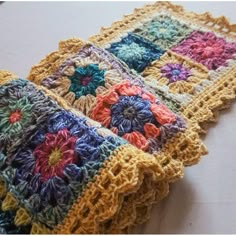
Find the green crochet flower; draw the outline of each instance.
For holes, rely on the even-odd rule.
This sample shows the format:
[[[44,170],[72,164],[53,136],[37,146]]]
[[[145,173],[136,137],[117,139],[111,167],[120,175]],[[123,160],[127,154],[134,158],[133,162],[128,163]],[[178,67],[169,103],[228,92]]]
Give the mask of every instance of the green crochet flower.
[[[83,96],[90,94],[95,96],[97,87],[102,86],[104,86],[105,83],[104,78],[105,70],[100,70],[98,65],[96,64],[90,64],[84,67],[78,67],[76,68],[74,73],[72,76],[68,77],[70,79],[71,83],[69,90],[69,91],[74,93],[77,100],[81,96],[85,95]]]
[[[162,39],[171,40],[177,33],[178,35],[178,28],[175,23],[174,25],[172,22],[172,25],[169,18],[168,20],[164,21],[152,21],[147,27],[147,29],[150,35],[151,36],[155,39]]]
[[[125,44],[121,45],[121,46],[118,51],[117,56],[117,57],[126,62],[130,60],[134,61],[135,60],[141,60],[145,52],[145,48],[141,46],[134,42],[129,45]]]
[[[31,118],[31,113],[32,105],[31,105],[26,97],[23,97],[18,100],[8,100],[2,101],[2,107],[0,107],[0,132],[4,139],[12,136],[15,135],[19,134],[23,127],[25,127],[29,122]]]
[[[175,45],[192,31],[188,26],[170,18],[169,16],[161,15],[144,24],[142,27],[135,29],[134,33],[136,33],[154,42],[163,49],[168,49],[171,47]]]

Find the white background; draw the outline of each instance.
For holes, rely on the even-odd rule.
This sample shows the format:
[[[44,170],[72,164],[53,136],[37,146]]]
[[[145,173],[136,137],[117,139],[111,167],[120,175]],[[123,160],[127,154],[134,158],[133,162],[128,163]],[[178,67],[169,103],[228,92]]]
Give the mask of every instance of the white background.
[[[186,169],[184,179],[173,185],[169,197],[158,206],[154,207],[150,221],[134,230],[138,233],[236,233],[236,157],[235,153],[236,147],[236,102],[231,108],[221,114],[220,118],[218,123],[212,125],[207,136],[203,138],[209,150],[209,154],[204,157],[198,165]],[[123,14],[127,14],[132,12],[134,7],[141,7],[145,3],[135,1],[131,2],[44,2],[8,2],[0,5],[0,69],[7,69],[23,77],[27,75],[32,65],[38,62],[48,53],[57,48],[57,44],[59,40],[77,36],[86,39],[93,34],[98,33],[101,26],[109,26],[113,21],[121,19]],[[175,2],[183,5],[189,10],[201,13],[209,10],[215,17],[222,15],[226,15],[230,19],[232,23],[236,23],[236,2],[202,2]]]

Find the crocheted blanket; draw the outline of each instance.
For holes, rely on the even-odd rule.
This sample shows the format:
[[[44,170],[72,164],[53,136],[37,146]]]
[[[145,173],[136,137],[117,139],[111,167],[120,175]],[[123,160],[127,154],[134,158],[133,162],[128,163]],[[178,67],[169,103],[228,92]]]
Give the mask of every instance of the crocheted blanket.
[[[0,72],[0,205],[0,233],[124,233],[134,224],[143,223],[148,217],[152,204],[167,196],[169,183],[178,180],[183,174],[183,166],[196,164],[202,155],[206,154],[206,149],[199,137],[199,133],[205,132],[205,123],[216,120],[218,110],[228,106],[230,101],[235,98],[236,91],[235,68],[234,64],[236,47],[235,28],[223,16],[214,20],[208,12],[201,15],[185,12],[182,7],[173,5],[167,2],[159,2],[136,10],[133,14],[125,16],[123,20],[113,23],[111,27],[102,29],[100,34],[90,38],[90,43],[77,39],[72,39],[61,42],[58,51],[51,53],[38,64],[33,67],[28,77],[32,82],[20,79],[8,72]]]
[[[104,48],[125,62],[129,67],[142,75],[143,81],[154,89],[157,94],[161,94],[171,101],[176,101],[173,105],[173,109],[178,112],[188,120],[190,124],[195,126],[200,125],[201,129],[196,132],[205,132],[207,122],[217,120],[218,110],[228,106],[231,100],[235,98],[236,90],[236,81],[235,77],[236,69],[235,62],[236,48],[235,25],[231,25],[225,17],[213,18],[210,13],[199,14],[185,11],[183,7],[166,2],[157,2],[151,5],[147,5],[140,9],[135,9],[134,13],[126,16],[121,20],[113,23],[111,27],[106,28],[102,28],[99,34],[91,37],[90,41],[100,47]]]
[[[148,216],[151,204],[160,200],[167,195],[169,182],[170,181],[160,163],[164,158],[160,152],[159,159],[136,148],[107,129],[103,128],[101,124],[86,117],[81,113],[70,108],[62,99],[43,87],[39,87],[27,80],[19,79],[14,75],[5,71],[0,71],[0,205],[0,233],[30,233],[35,234],[44,233],[101,233],[112,232],[117,233],[126,232],[130,225],[143,222]],[[175,169],[182,170],[181,165]]]

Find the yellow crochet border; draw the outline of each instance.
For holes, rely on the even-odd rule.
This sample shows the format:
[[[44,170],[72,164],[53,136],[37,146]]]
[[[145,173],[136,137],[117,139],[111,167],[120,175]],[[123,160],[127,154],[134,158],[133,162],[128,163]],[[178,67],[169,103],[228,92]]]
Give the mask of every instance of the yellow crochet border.
[[[89,41],[100,47],[104,47],[109,43],[121,37],[125,33],[136,26],[137,24],[150,18],[156,14],[163,11],[181,20],[189,22],[193,25],[199,26],[221,35],[230,40],[236,40],[236,24],[230,24],[226,17],[222,16],[215,18],[208,12],[201,14],[186,11],[182,6],[173,4],[166,1],[160,1],[153,4],[146,5],[140,9],[136,8],[132,14],[124,16],[122,20],[114,22],[110,27],[102,27],[100,33],[89,38]],[[219,79],[209,87],[207,87],[200,93],[193,97],[193,99],[182,107],[181,108],[181,114],[189,120],[190,128],[195,130],[199,133],[206,133],[208,123],[217,121],[218,111],[229,106],[230,102],[236,98],[236,82],[235,78],[236,74],[236,66],[232,67],[218,73]]]
[[[199,137],[199,136],[196,130],[200,129],[197,125],[191,124],[187,124],[186,130],[177,134],[165,144],[161,151],[165,157],[161,162],[163,166],[170,175],[170,179],[172,179],[174,172],[171,170],[175,164],[176,165],[177,161],[181,161],[185,166],[196,164],[200,160],[201,156],[207,153],[206,149]],[[32,67],[28,79],[32,81],[37,84],[41,83],[42,79],[50,75],[55,72],[58,67],[63,63],[65,59],[70,57],[78,52],[87,43],[77,38],[67,40],[63,41],[60,41],[58,51],[53,52],[48,55],[38,64]],[[156,157],[159,158],[159,152]],[[167,156],[170,158],[166,158]]]
[[[151,205],[161,200],[168,194],[169,188],[169,178],[159,163],[156,158],[139,150],[131,145],[127,144],[117,148],[105,163],[94,178],[94,181],[89,183],[84,190],[81,195],[74,204],[62,223],[56,226],[53,232],[41,224],[33,223],[31,230],[31,234],[42,234],[55,233],[59,234],[84,233],[126,233],[131,226],[145,222],[149,218]],[[43,91],[46,95],[51,97],[58,102],[58,104],[67,110],[70,110],[76,114],[81,115],[81,113],[70,108],[65,101],[48,90],[40,86],[34,85],[39,89]],[[18,77],[7,71],[0,71],[0,86]],[[26,214],[23,208],[19,208],[16,213],[15,224],[20,226],[22,218],[27,219],[27,215],[22,216],[22,213]],[[175,165],[177,177],[182,176],[182,167],[179,163],[178,169]],[[8,195],[4,195],[2,200],[5,207],[8,204],[6,199]],[[163,160],[161,153],[159,159]],[[11,201],[17,201],[12,197]]]

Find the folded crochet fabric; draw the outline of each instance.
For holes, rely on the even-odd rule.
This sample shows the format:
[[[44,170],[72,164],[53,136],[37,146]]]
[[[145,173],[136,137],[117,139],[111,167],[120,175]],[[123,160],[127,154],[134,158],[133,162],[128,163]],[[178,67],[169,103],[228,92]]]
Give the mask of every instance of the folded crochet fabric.
[[[135,9],[134,13],[126,16],[121,20],[113,23],[111,27],[106,28],[102,28],[99,34],[91,37],[90,41],[100,47],[104,48],[125,62],[129,67],[142,75],[144,82],[152,87],[157,94],[162,94],[167,100],[174,101],[173,106],[175,111],[177,111],[189,121],[190,126],[202,126],[195,130],[201,132],[205,132],[207,122],[217,120],[217,111],[227,106],[231,100],[235,98],[236,90],[236,81],[235,77],[236,69],[235,62],[236,48],[235,25],[231,25],[225,17],[213,18],[210,13],[198,14],[191,12],[187,12],[180,6],[174,5],[168,2],[157,2],[151,5],[147,5],[140,9]]]
[[[55,93],[63,97],[69,104],[103,125],[135,146],[144,151],[158,156],[160,152],[171,158],[160,161],[172,179],[174,172],[170,170],[180,161],[187,165],[195,164],[205,152],[205,148],[200,140],[198,135],[195,130],[197,127],[191,126],[191,130],[184,119],[172,112],[167,107],[163,102],[167,102],[168,107],[175,107],[175,101],[169,101],[161,96],[154,96],[155,92],[149,87],[144,85],[143,81],[137,73],[131,71],[125,64],[108,52],[78,39],[71,39],[60,43],[58,51],[51,53],[37,65],[32,68],[28,79],[49,89]]]
[[[23,79],[19,79],[14,75],[5,71],[0,71],[0,206],[0,233],[75,233],[117,233],[126,232],[130,226],[145,221],[149,211],[151,204],[162,199],[168,192],[168,185],[169,179],[166,175],[158,160],[164,160],[163,153],[159,153],[159,158],[155,158],[151,155],[136,148],[107,129],[103,128],[100,123],[93,121],[77,111],[71,108],[60,98],[48,90]]]

